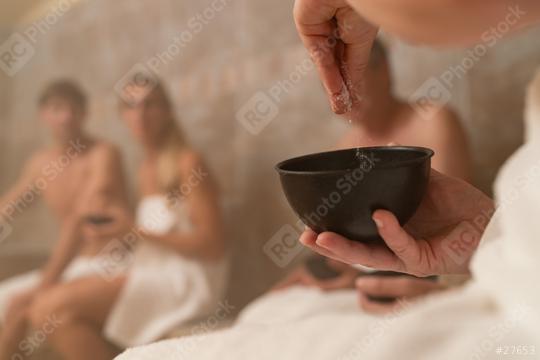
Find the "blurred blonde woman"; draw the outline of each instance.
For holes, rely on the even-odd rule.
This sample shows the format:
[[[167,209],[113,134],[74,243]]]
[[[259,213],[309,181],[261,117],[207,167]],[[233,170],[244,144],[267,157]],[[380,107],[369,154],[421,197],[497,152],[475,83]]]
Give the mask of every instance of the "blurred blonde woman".
[[[110,261],[103,263],[103,276],[93,276],[53,288],[32,306],[31,319],[34,327],[41,328],[53,313],[62,324],[46,339],[65,359],[90,360],[112,359],[119,349],[154,342],[184,323],[211,313],[218,304],[225,290],[227,266],[223,226],[216,186],[200,155],[188,144],[174,117],[172,104],[163,86],[156,80],[139,75],[125,91],[120,107],[121,117],[143,149],[144,157],[138,172],[140,199],[135,220],[125,217],[134,230],[110,249]],[[131,261],[130,269],[124,273],[115,273],[116,262]],[[133,256],[117,258],[118,248],[135,247]]]

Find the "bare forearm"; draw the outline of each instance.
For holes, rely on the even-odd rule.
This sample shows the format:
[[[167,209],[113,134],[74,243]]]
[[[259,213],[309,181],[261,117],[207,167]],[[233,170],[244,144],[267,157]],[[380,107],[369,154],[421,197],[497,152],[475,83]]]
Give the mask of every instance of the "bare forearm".
[[[35,187],[35,183],[37,176],[41,170],[40,163],[34,159],[32,159],[26,163],[23,171],[16,183],[6,192],[0,195],[0,216],[11,220],[22,212],[22,210],[33,204],[35,199],[41,195],[41,191]],[[26,195],[31,195],[32,201],[25,201]]]
[[[26,184],[19,184],[0,197],[0,216],[11,221],[20,214],[26,209],[30,206],[33,205],[35,197],[41,194],[36,189],[32,189],[24,185]],[[26,192],[31,192],[32,196],[32,201],[25,201],[23,198]]]
[[[49,260],[43,270],[41,282],[40,286],[46,287],[57,282],[61,277],[65,269],[77,254],[80,248],[82,239],[81,238],[79,222],[78,220],[71,220],[63,226],[59,240],[55,246]]]
[[[536,0],[519,0],[511,2],[498,0],[368,0],[347,0],[353,8],[373,23],[378,25],[385,30],[410,41],[436,45],[455,45],[459,46],[485,42],[497,35],[505,36],[521,28],[540,22],[540,3]]]

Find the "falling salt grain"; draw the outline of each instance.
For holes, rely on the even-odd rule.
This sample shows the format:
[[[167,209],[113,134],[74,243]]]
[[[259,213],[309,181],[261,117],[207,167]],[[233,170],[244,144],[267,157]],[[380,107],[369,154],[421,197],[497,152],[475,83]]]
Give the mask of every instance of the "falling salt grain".
[[[345,84],[342,88],[341,92],[335,97],[337,103],[343,104],[345,107],[345,112],[347,113],[351,111],[353,106],[352,101],[349,90],[346,88]]]

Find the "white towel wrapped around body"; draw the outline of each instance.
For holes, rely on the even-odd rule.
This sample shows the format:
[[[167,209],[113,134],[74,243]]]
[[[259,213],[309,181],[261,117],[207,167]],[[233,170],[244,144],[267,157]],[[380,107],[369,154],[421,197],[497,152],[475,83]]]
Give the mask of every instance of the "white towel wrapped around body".
[[[186,258],[165,247],[144,240],[135,251],[133,263],[127,277],[127,281],[107,320],[104,331],[107,338],[119,346],[126,347],[148,344],[161,338],[182,324],[211,313],[218,305],[226,288],[227,272],[226,258],[214,264]],[[142,199],[138,207],[137,222],[142,229],[155,234],[165,234],[173,231],[188,232],[192,229],[184,203],[179,203],[172,207],[168,205],[166,195],[154,195]]]
[[[38,286],[41,279],[41,270],[35,270],[27,273],[15,276],[0,283],[0,325],[4,320],[5,314],[12,298],[18,294]],[[91,276],[103,275],[104,263],[111,261],[106,257],[97,256],[95,257],[79,257],[73,260],[63,273],[62,278],[65,282],[81,278]],[[127,264],[119,263],[115,265],[115,273],[124,273],[127,269]]]
[[[126,283],[113,307],[105,325],[104,333],[108,340],[122,347],[140,346],[158,340],[183,324],[211,313],[217,308],[225,292],[228,273],[228,266],[226,258],[214,264],[188,259],[165,247],[145,241],[137,246],[134,254],[127,252],[126,246],[118,246],[113,242],[98,256],[75,259],[63,273],[63,280],[68,281],[84,277],[101,276],[127,276]],[[165,234],[172,231],[189,232],[191,228],[185,204],[179,202],[173,207],[169,206],[165,195],[154,195],[142,199],[137,209],[137,223],[142,229],[157,234]],[[34,271],[0,282],[0,326],[10,300],[16,295],[37,285],[40,279],[40,271]]]

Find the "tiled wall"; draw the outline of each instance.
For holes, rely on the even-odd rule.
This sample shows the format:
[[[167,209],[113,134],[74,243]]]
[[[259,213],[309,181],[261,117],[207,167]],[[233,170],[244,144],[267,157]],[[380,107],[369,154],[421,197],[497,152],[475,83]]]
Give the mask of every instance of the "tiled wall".
[[[167,81],[178,107],[179,118],[193,142],[206,156],[222,187],[230,226],[230,236],[234,243],[234,263],[231,297],[238,305],[260,292],[279,276],[281,269],[264,254],[263,246],[282,225],[295,221],[281,194],[273,166],[278,161],[291,156],[329,148],[346,127],[331,115],[314,71],[297,77],[305,56],[294,29],[292,18],[292,1],[229,0],[221,11],[208,11],[213,2],[208,0],[114,0],[90,0],[70,9],[38,37],[35,56],[13,79],[9,86],[12,109],[10,116],[2,117],[3,154],[10,154],[2,163],[2,191],[16,178],[24,159],[48,139],[43,129],[36,125],[34,103],[38,92],[46,82],[58,76],[72,76],[85,85],[93,100],[88,126],[94,133],[116,142],[123,148],[132,177],[138,151],[117,116],[117,99],[113,89],[117,81],[137,63],[157,63],[160,75]],[[523,89],[535,65],[540,63],[540,49],[535,47],[540,31],[502,42],[451,88],[452,102],[462,115],[473,141],[480,185],[487,190],[498,167],[521,141],[521,113]],[[465,56],[461,51],[438,52],[410,47],[390,38],[398,93],[407,97],[430,76],[436,76]],[[45,251],[55,238],[54,223],[42,208],[30,211],[15,225],[15,233],[0,249],[4,253],[34,250]],[[284,90],[277,103],[279,114],[259,135],[252,135],[235,118],[236,113],[255,93],[297,78],[291,89]],[[183,41],[178,55],[170,47],[176,37],[189,29],[198,13],[208,23],[191,32],[192,41]]]

